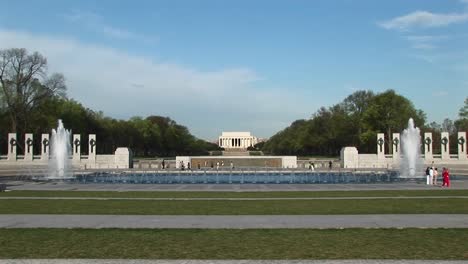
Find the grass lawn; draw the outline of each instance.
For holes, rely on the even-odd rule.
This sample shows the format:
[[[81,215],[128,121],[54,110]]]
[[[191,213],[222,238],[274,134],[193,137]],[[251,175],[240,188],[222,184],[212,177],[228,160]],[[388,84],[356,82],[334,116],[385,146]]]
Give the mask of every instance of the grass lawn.
[[[188,192],[156,191],[18,191],[13,191],[0,193],[0,197],[103,197],[126,198],[292,198],[315,197],[387,197],[410,196],[468,196],[468,190],[459,190],[438,189],[434,190],[387,190],[365,191],[288,191],[266,192],[206,192],[192,191]]]
[[[404,199],[326,200],[266,200],[236,201],[223,200],[211,201],[197,201],[189,200],[185,201],[123,200],[37,200],[32,199],[20,200],[0,200],[0,214],[108,214],[131,215],[303,215],[326,214],[455,214],[468,214],[468,199],[464,198],[429,199]]]
[[[346,229],[342,230],[292,229],[257,229],[237,230],[215,229],[73,229],[0,229],[0,258],[61,258],[156,259],[468,259],[468,229]]]

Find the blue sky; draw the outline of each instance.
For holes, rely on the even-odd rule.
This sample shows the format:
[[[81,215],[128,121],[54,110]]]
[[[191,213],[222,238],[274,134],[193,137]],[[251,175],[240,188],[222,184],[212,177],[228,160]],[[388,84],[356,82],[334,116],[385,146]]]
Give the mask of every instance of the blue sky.
[[[441,122],[445,118],[455,118],[468,92],[468,0],[403,0],[381,1],[368,0],[240,1],[46,1],[0,1],[0,48],[22,47],[43,53],[49,59],[49,72],[63,72],[67,80],[69,96],[94,109],[116,118],[126,118],[153,114],[167,116],[186,126],[198,137],[213,140],[223,131],[250,131],[260,137],[269,137],[295,120],[310,117],[320,106],[330,106],[341,101],[354,90],[367,89],[377,92],[392,89],[412,100],[416,107],[426,111],[429,121]]]

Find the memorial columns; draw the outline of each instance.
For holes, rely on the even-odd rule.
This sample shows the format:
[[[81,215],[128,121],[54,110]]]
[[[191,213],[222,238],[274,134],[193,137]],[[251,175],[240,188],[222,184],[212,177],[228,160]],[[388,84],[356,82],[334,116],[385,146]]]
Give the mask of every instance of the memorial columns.
[[[24,155],[24,160],[27,161],[33,161],[33,135],[32,133],[29,133],[25,134]]]
[[[41,141],[41,160],[48,160],[49,158],[49,152],[50,146],[49,134],[42,134]]]
[[[377,155],[379,160],[381,159],[385,159],[385,138],[383,133],[378,133],[377,136]]]
[[[401,144],[400,139],[400,134],[398,133],[393,133],[392,139],[393,153],[393,159],[396,161],[400,159],[400,153],[401,149],[400,148]]]
[[[467,158],[467,148],[466,150],[467,145],[466,132],[458,132],[457,138],[458,152],[458,159],[461,160],[466,160]]]
[[[433,160],[433,154],[432,137],[432,133],[428,132],[427,131],[424,135],[423,143],[424,149],[425,161],[428,162]]]
[[[8,152],[7,159],[10,161],[16,161],[17,159],[17,137],[16,133],[9,133],[8,136]]]
[[[449,133],[447,132],[442,132],[441,135],[441,156],[442,160],[446,160],[450,159],[450,152],[449,137]]]

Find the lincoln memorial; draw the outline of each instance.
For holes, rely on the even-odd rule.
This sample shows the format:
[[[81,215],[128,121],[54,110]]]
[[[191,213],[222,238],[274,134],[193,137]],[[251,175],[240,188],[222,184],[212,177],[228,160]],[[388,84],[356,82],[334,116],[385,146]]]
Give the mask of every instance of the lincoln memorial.
[[[246,149],[251,146],[253,147],[254,145],[258,143],[258,141],[257,137],[253,136],[252,136],[250,132],[222,132],[222,134],[219,138],[219,146],[226,149]]]

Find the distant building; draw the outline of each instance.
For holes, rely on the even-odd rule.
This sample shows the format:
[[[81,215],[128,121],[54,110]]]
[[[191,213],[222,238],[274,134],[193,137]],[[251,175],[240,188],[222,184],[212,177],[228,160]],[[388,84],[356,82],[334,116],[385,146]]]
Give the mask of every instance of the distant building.
[[[258,143],[258,138],[254,136],[252,136],[250,132],[222,132],[222,135],[219,137],[218,141],[218,145],[223,148],[228,149],[247,149],[248,147],[252,147],[256,144]]]

